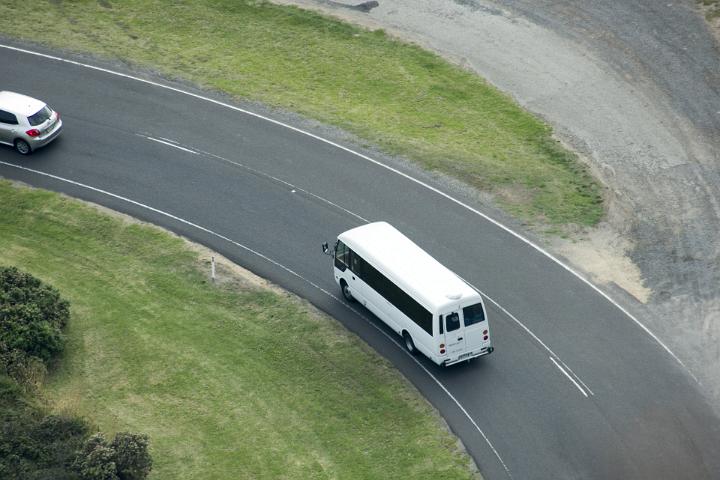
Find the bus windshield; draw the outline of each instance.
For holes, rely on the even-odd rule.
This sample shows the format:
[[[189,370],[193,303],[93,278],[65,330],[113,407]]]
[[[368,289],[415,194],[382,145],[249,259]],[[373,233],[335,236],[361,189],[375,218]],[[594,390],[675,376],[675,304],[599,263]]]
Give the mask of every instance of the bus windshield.
[[[474,324],[479,323],[485,320],[485,313],[481,302],[473,305],[463,308],[464,322],[466,327]]]

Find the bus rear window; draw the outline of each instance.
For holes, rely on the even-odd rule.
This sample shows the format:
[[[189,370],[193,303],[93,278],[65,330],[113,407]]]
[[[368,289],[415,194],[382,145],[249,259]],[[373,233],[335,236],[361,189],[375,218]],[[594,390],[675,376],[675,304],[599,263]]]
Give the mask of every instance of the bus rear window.
[[[483,321],[485,320],[485,313],[482,305],[483,304],[479,303],[463,308],[464,322],[466,327]]]

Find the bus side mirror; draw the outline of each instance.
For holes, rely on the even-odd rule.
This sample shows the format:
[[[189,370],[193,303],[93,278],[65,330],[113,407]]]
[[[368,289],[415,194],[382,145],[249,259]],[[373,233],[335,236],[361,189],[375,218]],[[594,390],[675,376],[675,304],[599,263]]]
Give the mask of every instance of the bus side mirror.
[[[327,242],[323,242],[322,245],[322,249],[324,254],[329,255],[330,255],[328,243]]]

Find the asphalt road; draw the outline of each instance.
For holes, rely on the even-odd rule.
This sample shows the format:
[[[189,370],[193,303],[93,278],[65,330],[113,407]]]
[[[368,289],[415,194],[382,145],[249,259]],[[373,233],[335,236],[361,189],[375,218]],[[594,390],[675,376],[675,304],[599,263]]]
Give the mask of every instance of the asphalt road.
[[[88,200],[163,226],[211,248],[260,275],[305,298],[343,323],[396,365],[439,410],[464,443],[487,479],[563,479],[567,478],[720,479],[720,424],[687,371],[662,347],[621,310],[561,266],[520,239],[445,196],[371,161],[302,133],[209,101],[102,71],[0,48],[0,87],[44,99],[63,114],[65,129],[59,141],[25,159],[8,148],[0,148],[0,175]],[[320,243],[355,225],[380,219],[389,221],[495,301],[489,312],[496,353],[475,362],[445,369],[405,354],[394,337],[368,311],[351,309],[339,301],[329,259],[321,254]]]

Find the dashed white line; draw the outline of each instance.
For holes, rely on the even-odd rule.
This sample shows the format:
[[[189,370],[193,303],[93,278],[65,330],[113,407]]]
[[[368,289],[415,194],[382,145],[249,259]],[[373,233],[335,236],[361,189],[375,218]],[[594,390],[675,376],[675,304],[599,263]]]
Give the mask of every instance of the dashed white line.
[[[292,188],[291,193],[295,193],[297,189],[346,212],[367,223],[367,220],[351,211],[344,208],[328,200],[293,185],[288,182],[240,163],[215,154],[199,150],[181,146],[179,142],[161,137],[159,139],[149,136],[141,134],[137,134],[138,136],[170,146],[197,155],[201,153],[243,168],[254,173],[271,179],[286,185]],[[551,359],[555,364],[580,390],[586,397],[588,396],[583,389],[579,387],[577,382],[558,364],[558,361],[564,365],[568,371],[572,371],[560,358],[557,354],[553,351],[526,326],[513,315],[487,294],[465,280],[460,278],[477,290],[492,303],[500,309],[523,329],[537,342],[547,351],[551,354]],[[573,372],[574,377],[589,391],[591,391],[580,378]],[[362,316],[357,311],[353,309],[358,315]]]
[[[557,362],[560,362],[590,393],[594,395],[590,389],[585,384],[560,358],[552,349],[548,346],[531,330],[505,308],[487,294],[461,277],[458,277],[480,293],[495,306],[518,325],[532,338],[550,354],[550,358],[559,366]],[[561,368],[567,377],[567,372]],[[571,378],[572,382],[577,384],[577,383]]]
[[[284,180],[255,169],[243,164],[212,153],[182,145],[177,141],[161,137],[157,138],[142,134],[136,133],[137,136],[166,145],[196,155],[204,155],[212,157],[245,169],[257,175],[262,176],[283,184],[291,188],[291,193],[302,192],[349,214],[366,223],[370,221],[361,216],[325,198],[306,190],[296,186]]]
[[[135,134],[152,141],[166,145],[195,155],[199,155],[199,153],[190,149],[181,146],[176,143],[178,142],[167,141],[163,139],[160,139],[140,134]]]
[[[554,357],[550,356],[549,358],[553,363],[577,388],[587,399],[588,395],[583,389],[568,373],[555,359]]]
[[[367,322],[407,354],[448,396],[480,434],[503,467],[508,477],[513,478],[507,466],[492,443],[463,406],[437,378],[415,358],[410,355],[396,340],[378,327],[365,316],[348,304],[333,294],[291,269],[261,253],[223,235],[177,216],[142,203],[114,193],[49,173],[6,162],[0,160],[0,164],[26,171],[80,187],[129,203],[167,217],[230,243],[274,265],[299,279],[344,305]]]

